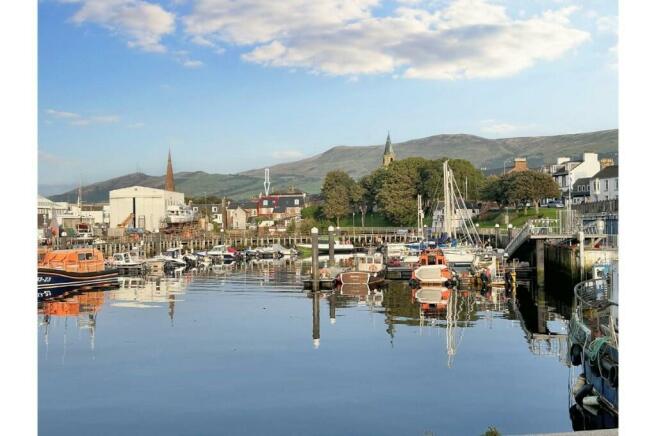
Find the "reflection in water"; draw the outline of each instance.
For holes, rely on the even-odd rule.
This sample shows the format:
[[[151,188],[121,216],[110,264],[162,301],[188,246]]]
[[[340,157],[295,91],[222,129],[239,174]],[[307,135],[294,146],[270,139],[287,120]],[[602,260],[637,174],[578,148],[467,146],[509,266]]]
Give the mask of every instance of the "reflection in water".
[[[246,424],[249,433],[267,433],[255,420],[244,419],[255,409],[262,411],[261,400],[263,392],[298,414],[296,399],[304,396],[311,385],[317,401],[328,399],[343,423],[334,433],[418,434],[421,429],[395,427],[394,412],[420,409],[423,428],[446,429],[445,434],[471,434],[495,423],[493,414],[481,418],[474,429],[460,413],[464,403],[493,410],[499,403],[488,399],[508,390],[516,399],[533,392],[530,400],[508,400],[503,409],[516,423],[500,430],[518,433],[533,429],[533,420],[524,417],[540,412],[546,401],[551,419],[565,418],[552,427],[542,425],[541,430],[566,430],[569,423],[564,395],[553,395],[555,381],[567,376],[567,369],[553,358],[536,369],[534,355],[549,356],[549,341],[557,341],[562,304],[535,288],[518,288],[515,296],[497,288],[488,291],[423,288],[413,292],[405,282],[393,281],[385,289],[371,289],[366,285],[340,287],[331,292],[304,293],[301,283],[303,263],[280,260],[234,265],[221,271],[175,278],[134,278],[123,280],[121,288],[105,292],[90,292],[39,305],[40,326],[43,336],[40,365],[44,422],[51,424],[63,418],[51,399],[66,388],[66,406],[94,420],[99,409],[92,396],[79,397],[78,373],[86,377],[104,374],[108,385],[117,385],[110,397],[126,407],[112,406],[102,413],[125,414],[128,407],[155,401],[151,414],[133,418],[143,420],[147,433],[180,434],[190,404],[224,424],[226,433],[235,433]],[[349,406],[333,400],[340,394],[376,404],[381,413],[366,427],[349,413]],[[263,414],[262,420],[276,422],[275,434],[304,433],[286,409],[274,407],[271,415]],[[431,395],[437,388],[453,399],[440,415],[416,402],[416,395]],[[309,320],[308,298],[312,298],[312,348],[319,349],[321,338],[321,305],[327,305],[328,317],[324,317],[324,348],[320,354],[307,347]],[[95,362],[91,361],[86,336],[82,345],[69,336],[73,320],[80,331],[88,332],[91,351],[95,349],[96,328],[100,330]],[[56,373],[60,381],[50,377],[61,366],[58,359],[48,359],[48,348],[59,353],[64,340],[63,353],[69,348],[67,367]],[[334,374],[335,361],[352,361],[347,373]],[[127,421],[115,418],[109,431],[119,435]],[[426,369],[427,355],[432,376],[417,381],[417,370]],[[171,416],[170,428],[156,427],[162,416]],[[215,423],[208,417],[199,431],[207,434]],[[477,370],[482,358],[495,377]],[[481,395],[463,397],[463,393],[481,388]],[[310,419],[322,408],[301,411]],[[372,391],[362,390],[363,383],[371,383]],[[554,412],[562,398],[562,412]],[[386,392],[396,392],[391,401]],[[201,406],[192,399],[203,398]],[[506,381],[516,376],[516,384]],[[74,360],[76,371],[69,371]],[[441,372],[442,365],[452,369]],[[112,364],[111,375],[105,369]]]
[[[313,346],[315,349],[319,348],[320,342],[320,300],[321,296],[320,292],[312,292],[313,306]]]

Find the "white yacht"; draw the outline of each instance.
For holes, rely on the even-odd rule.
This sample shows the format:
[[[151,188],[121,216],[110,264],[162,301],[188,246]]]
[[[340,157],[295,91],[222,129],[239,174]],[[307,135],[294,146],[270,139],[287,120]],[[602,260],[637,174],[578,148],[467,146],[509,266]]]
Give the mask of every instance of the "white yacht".
[[[196,214],[190,206],[182,205],[172,205],[167,207],[166,212],[166,222],[170,224],[183,224],[195,222],[197,218]]]

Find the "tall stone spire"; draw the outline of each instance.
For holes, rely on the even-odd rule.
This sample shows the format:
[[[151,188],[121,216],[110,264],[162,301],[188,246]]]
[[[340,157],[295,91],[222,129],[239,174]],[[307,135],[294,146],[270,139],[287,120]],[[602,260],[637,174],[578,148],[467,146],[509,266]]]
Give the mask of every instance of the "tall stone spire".
[[[383,158],[383,166],[386,167],[392,162],[395,160],[395,154],[393,150],[392,144],[389,131],[388,132]]]
[[[174,181],[172,164],[171,155],[171,151],[169,147],[168,159],[167,170],[165,184],[165,189],[168,191],[175,191],[175,185]]]

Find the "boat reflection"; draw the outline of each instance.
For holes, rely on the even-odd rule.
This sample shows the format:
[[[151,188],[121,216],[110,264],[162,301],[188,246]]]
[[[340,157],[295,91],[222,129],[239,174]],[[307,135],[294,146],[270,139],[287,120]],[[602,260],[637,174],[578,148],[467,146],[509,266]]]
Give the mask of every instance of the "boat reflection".
[[[44,343],[46,347],[46,353],[49,342],[49,328],[55,319],[64,319],[64,343],[66,343],[66,334],[68,326],[68,318],[74,319],[77,327],[81,330],[88,330],[91,349],[95,350],[95,340],[96,318],[97,314],[101,309],[105,300],[105,293],[101,291],[84,291],[60,300],[43,301],[38,304],[38,313],[40,317],[40,325],[43,329],[44,339]]]

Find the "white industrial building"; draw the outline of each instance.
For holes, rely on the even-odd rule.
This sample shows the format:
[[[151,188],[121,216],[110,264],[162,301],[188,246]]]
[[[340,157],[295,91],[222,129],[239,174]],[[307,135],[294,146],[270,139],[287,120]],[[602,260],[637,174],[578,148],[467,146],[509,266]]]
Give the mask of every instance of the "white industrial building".
[[[166,207],[173,205],[183,205],[185,201],[184,194],[182,193],[147,187],[137,186],[133,186],[125,188],[113,190],[109,193],[111,215],[110,216],[110,228],[116,228],[120,226],[142,228],[146,231],[154,232],[158,232],[166,217]]]

